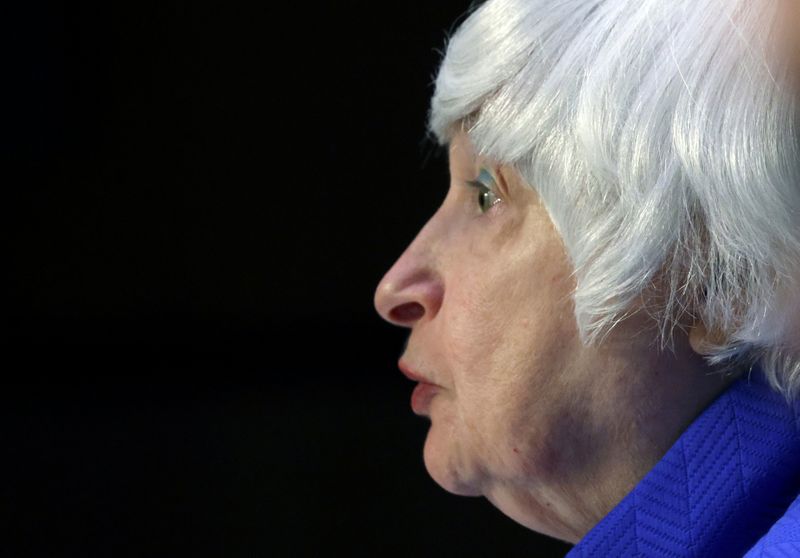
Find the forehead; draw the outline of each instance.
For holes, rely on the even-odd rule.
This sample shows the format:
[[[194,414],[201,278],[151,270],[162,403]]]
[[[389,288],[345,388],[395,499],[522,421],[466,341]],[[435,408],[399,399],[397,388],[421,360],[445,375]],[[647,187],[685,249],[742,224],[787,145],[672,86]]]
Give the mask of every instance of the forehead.
[[[463,131],[458,131],[451,139],[448,146],[449,158],[451,168],[454,167],[474,166],[479,162],[479,158],[471,141],[467,133]]]

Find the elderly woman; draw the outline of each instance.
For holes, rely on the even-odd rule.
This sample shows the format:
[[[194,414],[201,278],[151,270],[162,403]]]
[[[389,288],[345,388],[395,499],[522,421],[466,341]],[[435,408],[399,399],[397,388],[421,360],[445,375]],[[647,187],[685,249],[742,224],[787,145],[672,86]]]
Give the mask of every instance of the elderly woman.
[[[794,7],[786,0],[489,0],[473,11],[448,41],[431,106],[429,128],[449,151],[450,183],[445,200],[377,286],[374,303],[382,318],[411,331],[398,367],[418,384],[412,395],[412,411],[431,420],[423,454],[427,471],[442,488],[459,495],[484,496],[510,518],[534,530],[575,544],[569,556],[800,556],[800,195],[796,53],[791,25]]]

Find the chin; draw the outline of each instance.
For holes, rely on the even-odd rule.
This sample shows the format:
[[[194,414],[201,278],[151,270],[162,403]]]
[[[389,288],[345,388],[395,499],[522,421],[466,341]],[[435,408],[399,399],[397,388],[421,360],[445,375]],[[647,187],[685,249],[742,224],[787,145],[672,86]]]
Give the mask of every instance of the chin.
[[[433,420],[426,438],[423,453],[424,464],[428,473],[435,482],[448,492],[461,496],[482,496],[478,482],[464,476],[463,462],[459,468],[456,457],[458,453],[455,441],[449,434],[453,431],[449,429],[445,432]]]

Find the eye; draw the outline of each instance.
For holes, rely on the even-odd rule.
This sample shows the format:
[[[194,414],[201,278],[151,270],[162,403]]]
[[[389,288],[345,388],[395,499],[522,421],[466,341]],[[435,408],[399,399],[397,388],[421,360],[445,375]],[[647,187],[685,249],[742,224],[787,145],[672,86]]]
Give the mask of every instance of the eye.
[[[492,174],[487,169],[481,169],[478,178],[475,180],[466,182],[471,186],[478,190],[478,204],[481,212],[486,213],[495,205],[503,200],[496,194],[496,182]]]

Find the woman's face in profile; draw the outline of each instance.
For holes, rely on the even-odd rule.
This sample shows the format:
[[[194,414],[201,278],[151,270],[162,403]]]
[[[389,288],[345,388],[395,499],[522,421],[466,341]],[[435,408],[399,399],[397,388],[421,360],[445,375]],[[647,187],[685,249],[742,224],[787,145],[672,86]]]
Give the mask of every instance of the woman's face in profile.
[[[450,187],[442,204],[380,282],[375,295],[375,307],[386,320],[412,329],[402,361],[425,379],[440,386],[418,412],[430,417],[431,427],[424,446],[424,462],[429,473],[444,489],[457,494],[503,498],[508,486],[537,479],[544,481],[555,476],[567,480],[571,469],[598,450],[585,442],[593,435],[585,430],[585,399],[591,392],[590,385],[577,392],[574,386],[588,380],[581,373],[591,362],[583,362],[569,295],[573,286],[570,268],[559,237],[534,191],[525,186],[504,168],[483,166],[464,132],[455,136],[449,147]],[[482,168],[494,175],[494,183],[484,178],[481,188],[469,183],[480,178]]]
[[[636,381],[641,368],[656,371],[663,367],[647,336],[609,336],[600,348],[585,347],[580,343],[570,295],[575,285],[572,270],[559,235],[537,195],[510,166],[491,166],[477,156],[466,134],[460,132],[449,145],[450,187],[442,204],[382,279],[375,293],[375,307],[386,321],[412,329],[401,362],[436,388],[415,402],[415,412],[430,418],[431,425],[423,448],[425,465],[432,478],[445,489],[459,495],[483,495],[510,517],[536,531],[576,541],[596,518],[605,514],[619,489],[619,477],[629,486],[668,445],[642,424],[666,422],[664,408],[682,406],[660,394],[659,405],[650,402],[651,385]],[[614,479],[615,485],[595,474],[614,463],[614,452],[637,443],[642,462],[631,459]],[[669,365],[692,357],[691,351],[679,345]],[[633,427],[650,435],[646,440],[633,439]],[[678,374],[664,375],[665,381],[686,382]],[[632,317],[635,332],[643,326]],[[694,369],[685,361],[680,369]]]

